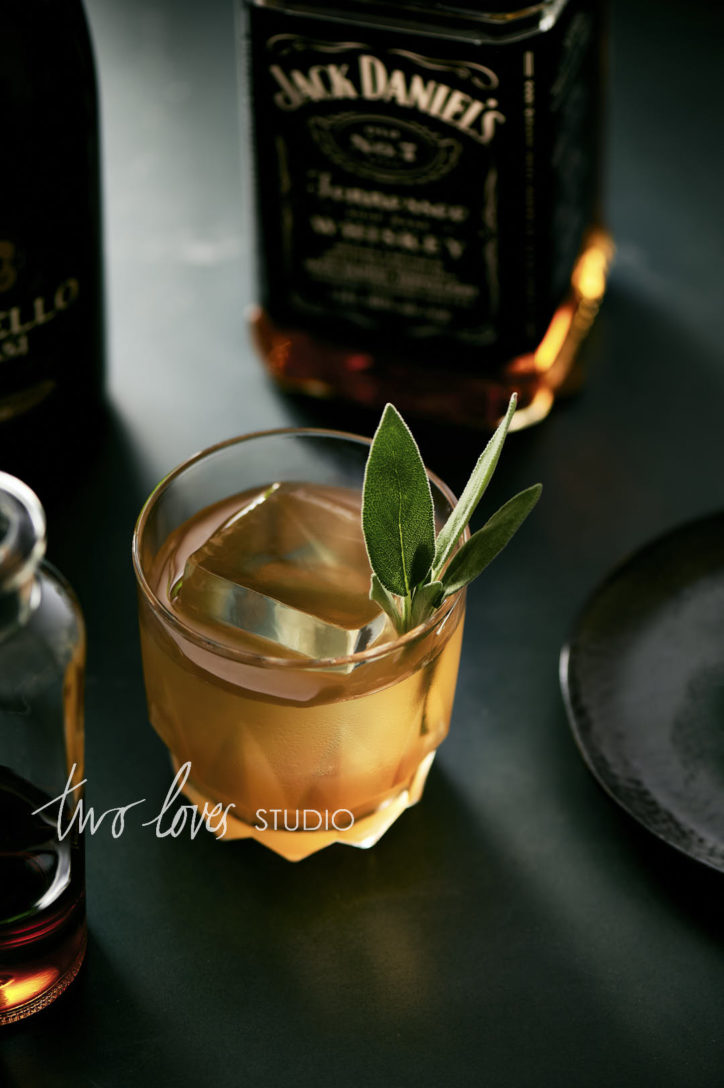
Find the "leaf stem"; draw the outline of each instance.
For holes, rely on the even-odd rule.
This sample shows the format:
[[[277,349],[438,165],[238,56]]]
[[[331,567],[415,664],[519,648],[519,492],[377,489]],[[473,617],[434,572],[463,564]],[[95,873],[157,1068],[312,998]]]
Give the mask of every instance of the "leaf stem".
[[[363,487],[362,524],[365,544],[372,572],[370,596],[391,619],[398,634],[403,634],[432,617],[444,600],[465,587],[484,570],[510,540],[536,504],[540,494],[540,484],[529,488],[510,499],[480,529],[461,544],[462,536],[495,471],[508,430],[517,407],[517,396],[512,394],[505,416],[482,452],[459,499],[441,530],[436,534],[431,486],[418,446],[401,416],[390,403],[386,406],[369,451]]]
[[[410,630],[411,608],[411,596],[409,593],[402,598],[402,620],[403,632]]]

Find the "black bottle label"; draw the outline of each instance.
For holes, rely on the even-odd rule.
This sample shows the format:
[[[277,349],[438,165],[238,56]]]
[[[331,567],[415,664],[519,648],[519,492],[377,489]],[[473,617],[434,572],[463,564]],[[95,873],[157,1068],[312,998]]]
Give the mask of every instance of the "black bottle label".
[[[597,178],[599,64],[595,10],[572,2],[553,28],[518,41],[485,45],[302,17],[258,7],[251,8],[252,109],[255,134],[262,301],[277,324],[312,330],[328,338],[365,345],[400,342],[423,358],[455,345],[461,360],[509,356],[535,347],[569,284],[571,271],[594,212]]]
[[[34,233],[29,244],[0,236],[0,420],[21,415],[59,390],[66,396],[83,394],[83,387],[94,381],[94,370],[100,366],[99,281],[94,252],[86,253],[87,239],[71,238],[66,251],[56,251]]]
[[[22,425],[30,435],[36,418],[31,409],[43,405],[43,422],[36,436],[39,442],[51,420],[66,428],[70,411],[96,402],[102,367],[102,295],[100,249],[100,210],[96,97],[92,56],[81,4],[75,0],[63,6],[33,3],[14,4],[3,14],[0,41],[0,115],[7,150],[0,175],[0,455],[13,448]]]
[[[31,387],[55,383],[59,376],[48,357],[45,329],[52,323],[54,328],[48,331],[50,339],[56,329],[56,323],[60,318],[64,326],[69,324],[67,316],[75,307],[82,290],[77,276],[66,274],[61,261],[55,282],[47,265],[47,258],[41,264],[43,274],[40,278],[29,269],[26,249],[10,239],[0,239],[0,364],[3,368],[5,390],[11,390],[13,383],[29,391]],[[11,381],[11,372],[14,368],[19,376],[16,384]],[[43,357],[43,364],[38,364],[39,357]]]

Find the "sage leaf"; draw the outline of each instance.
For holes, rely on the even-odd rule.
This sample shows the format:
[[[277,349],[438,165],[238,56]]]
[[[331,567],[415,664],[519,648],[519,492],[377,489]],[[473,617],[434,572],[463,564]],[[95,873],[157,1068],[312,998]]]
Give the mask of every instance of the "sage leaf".
[[[410,623],[414,627],[422,623],[439,607],[443,599],[444,587],[442,582],[435,581],[419,587],[415,590],[412,601]]]
[[[394,597],[382,584],[376,574],[373,573],[371,578],[370,599],[380,606],[385,613],[389,616],[393,623],[397,632],[401,633],[403,629],[403,620]]]
[[[391,619],[399,635],[431,619],[444,600],[466,586],[484,570],[510,540],[535,505],[542,490],[539,484],[519,493],[492,516],[485,525],[460,547],[460,538],[489,483],[499,459],[518,401],[513,393],[506,414],[477,463],[461,497],[436,541],[434,511],[429,481],[415,440],[396,409],[388,403],[370,447],[363,488],[362,527],[372,573],[370,597]]]
[[[541,484],[536,484],[513,497],[490,518],[483,527],[471,536],[453,557],[443,577],[444,597],[448,597],[464,587],[480,574],[508,543],[536,504],[542,491]]]
[[[460,536],[470,520],[488,485],[497,465],[510,424],[517,405],[517,396],[514,392],[511,397],[505,417],[501,421],[480,457],[460,497],[447,522],[438,535],[433,563],[433,578],[439,578],[448,560],[453,553]]]
[[[362,520],[364,536],[371,568],[381,584],[389,592],[408,599],[415,586],[424,582],[429,574],[435,549],[435,530],[433,504],[429,481],[418,447],[410,431],[395,408],[389,403],[385,409],[371,445],[366,467],[363,489]]]

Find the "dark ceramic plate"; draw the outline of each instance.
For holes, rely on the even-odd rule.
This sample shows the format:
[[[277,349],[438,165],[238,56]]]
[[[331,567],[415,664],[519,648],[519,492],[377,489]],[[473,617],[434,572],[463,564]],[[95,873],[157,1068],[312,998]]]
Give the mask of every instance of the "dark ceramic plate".
[[[595,591],[579,617],[571,639],[561,653],[561,684],[574,736],[591,771],[609,794],[645,827],[676,848],[711,867],[724,871],[724,512],[687,525],[647,546],[617,570]]]

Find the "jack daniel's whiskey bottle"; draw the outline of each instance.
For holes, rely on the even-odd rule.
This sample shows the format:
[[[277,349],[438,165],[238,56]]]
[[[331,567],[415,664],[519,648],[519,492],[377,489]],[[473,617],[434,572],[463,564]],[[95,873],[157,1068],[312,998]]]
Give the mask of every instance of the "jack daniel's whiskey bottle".
[[[379,407],[389,399],[405,412],[488,427],[502,415],[512,389],[519,391],[518,427],[545,417],[558,391],[572,384],[574,356],[603,295],[611,244],[599,216],[602,11],[597,0],[558,0],[530,5],[494,1],[492,13],[473,0],[324,3],[320,0],[246,0],[259,250],[260,305],[252,319],[258,344],[270,370],[284,387]]]
[[[84,444],[98,408],[102,366],[102,304],[97,101],[93,57],[81,0],[4,0],[0,8],[0,116],[3,144],[0,178],[0,469],[13,469],[35,484],[40,464],[63,465],[72,446]]]

